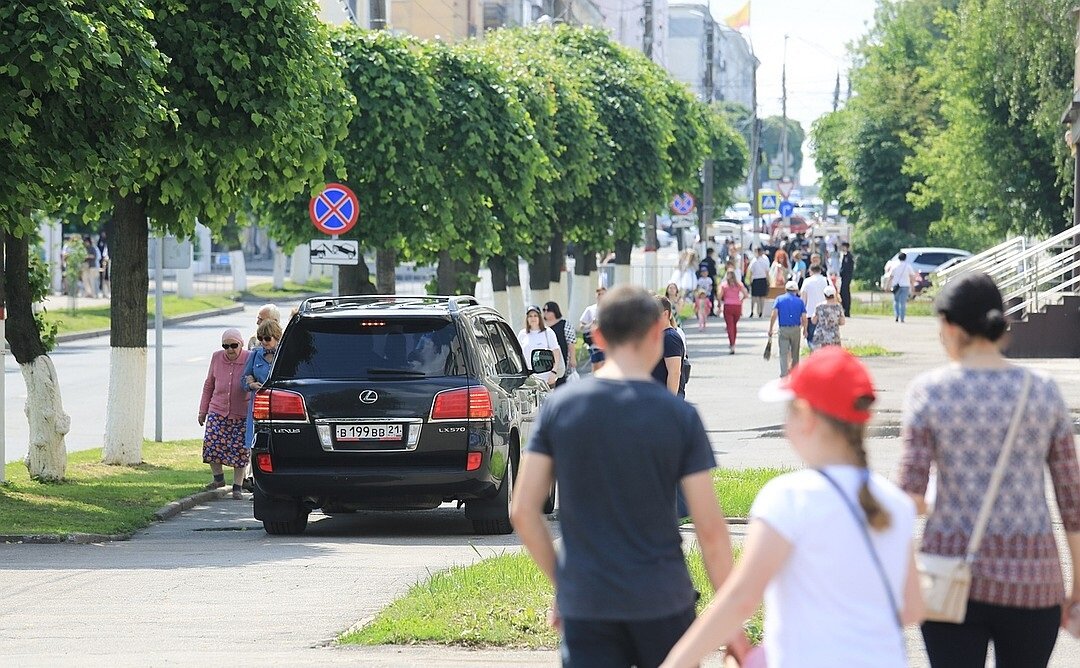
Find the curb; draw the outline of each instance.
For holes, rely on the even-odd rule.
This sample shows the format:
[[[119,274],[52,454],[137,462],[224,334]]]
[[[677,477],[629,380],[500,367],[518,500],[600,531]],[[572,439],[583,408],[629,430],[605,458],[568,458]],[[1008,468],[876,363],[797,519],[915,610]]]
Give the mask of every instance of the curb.
[[[164,319],[163,325],[168,326],[215,316],[242,312],[246,307],[243,302],[232,306],[186,314]],[[55,341],[59,344],[100,337],[109,335],[111,330],[107,329],[102,329],[66,334],[57,336]],[[154,328],[153,322],[148,322],[147,330]]]
[[[67,534],[0,535],[0,543],[31,544],[77,544],[81,545],[106,542],[122,541],[131,539],[135,532],[116,534],[103,534],[81,533],[76,532]],[[163,522],[174,517],[183,511],[200,504],[222,498],[231,491],[228,487],[219,489],[199,492],[169,503],[153,513],[153,521]]]

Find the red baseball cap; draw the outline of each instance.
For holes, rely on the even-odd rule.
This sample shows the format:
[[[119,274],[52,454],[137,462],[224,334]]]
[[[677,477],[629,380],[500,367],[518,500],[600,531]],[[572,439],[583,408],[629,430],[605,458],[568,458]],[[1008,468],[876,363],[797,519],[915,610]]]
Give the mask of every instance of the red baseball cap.
[[[845,422],[860,424],[868,422],[871,416],[870,410],[860,409],[863,397],[875,398],[873,382],[865,366],[855,357],[839,346],[826,346],[813,353],[786,377],[771,382],[760,389],[759,398],[765,401],[787,401],[796,398],[803,399],[816,411]]]

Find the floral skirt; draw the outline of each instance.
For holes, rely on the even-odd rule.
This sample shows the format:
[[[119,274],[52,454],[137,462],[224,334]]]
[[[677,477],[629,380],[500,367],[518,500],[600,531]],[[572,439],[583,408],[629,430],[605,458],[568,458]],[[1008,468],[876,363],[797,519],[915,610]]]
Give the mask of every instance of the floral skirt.
[[[231,467],[243,467],[247,465],[249,458],[249,452],[244,442],[245,430],[245,422],[244,418],[230,419],[214,414],[208,414],[206,421],[203,450],[203,463],[217,463]]]

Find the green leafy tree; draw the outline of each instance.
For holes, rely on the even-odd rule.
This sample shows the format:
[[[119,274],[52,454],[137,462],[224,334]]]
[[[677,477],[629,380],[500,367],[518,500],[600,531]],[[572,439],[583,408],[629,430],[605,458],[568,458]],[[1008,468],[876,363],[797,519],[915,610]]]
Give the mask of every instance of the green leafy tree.
[[[0,6],[0,149],[0,222],[4,236],[4,296],[8,307],[7,338],[26,382],[30,448],[27,463],[31,476],[43,480],[62,479],[66,463],[65,437],[70,421],[63,409],[55,368],[48,356],[56,330],[41,327],[31,305],[43,297],[40,281],[27,281],[27,276],[41,277],[41,266],[33,261],[29,243],[35,234],[32,210],[53,211],[64,201],[83,198],[89,190],[107,190],[118,174],[133,163],[128,148],[169,117],[160,80],[165,63],[145,25],[151,14],[142,0],[105,0],[61,1],[24,0]]]
[[[712,105],[706,118],[711,136],[711,144],[710,155],[713,161],[713,174],[714,212],[722,211],[734,201],[732,190],[746,181],[749,165],[749,147],[744,135],[735,128],[724,110],[716,105]]]
[[[178,123],[155,125],[130,148],[138,167],[129,170],[112,184],[113,232],[110,251],[113,261],[110,383],[104,454],[107,463],[129,464],[141,461],[146,356],[147,222],[181,235],[191,234],[196,218],[217,230],[230,215],[242,210],[249,197],[256,193],[272,200],[288,200],[322,179],[335,145],[346,134],[352,99],[341,78],[341,67],[330,49],[326,26],[316,17],[314,5],[307,0],[276,0],[254,4],[244,0],[152,0],[153,18],[145,22],[160,51],[170,59],[162,80]]]
[[[783,165],[784,119],[780,116],[771,116],[762,119],[761,140],[763,149],[768,159],[768,164]],[[788,175],[793,178],[800,172],[803,160],[802,148],[805,138],[805,132],[800,123],[793,119],[789,118],[786,125],[787,129],[787,141],[789,168]],[[763,169],[767,169],[768,165],[762,165]],[[766,172],[763,177],[768,177]]]

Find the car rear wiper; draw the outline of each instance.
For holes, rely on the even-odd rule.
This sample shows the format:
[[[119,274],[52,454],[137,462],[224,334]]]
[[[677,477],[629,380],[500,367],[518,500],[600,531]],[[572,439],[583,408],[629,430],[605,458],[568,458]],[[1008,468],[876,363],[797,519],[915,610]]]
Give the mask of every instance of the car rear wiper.
[[[426,376],[425,372],[409,369],[376,368],[370,368],[366,370],[366,373],[374,375],[394,375],[417,376]]]

